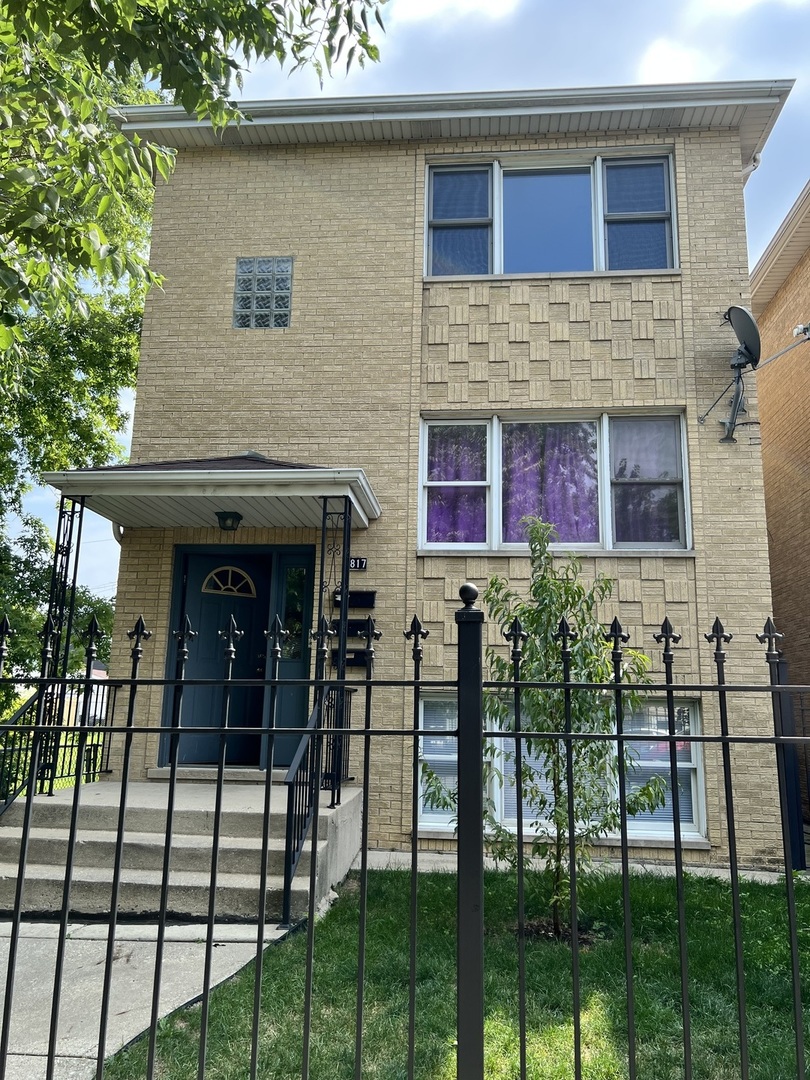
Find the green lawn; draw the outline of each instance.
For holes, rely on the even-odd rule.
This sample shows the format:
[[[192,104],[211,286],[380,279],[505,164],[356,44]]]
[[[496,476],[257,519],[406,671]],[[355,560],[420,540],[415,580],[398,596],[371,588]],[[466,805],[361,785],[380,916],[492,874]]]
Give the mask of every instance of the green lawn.
[[[694,1080],[732,1080],[740,1075],[730,891],[725,883],[690,877],[686,880]],[[674,881],[641,874],[632,879],[638,1070],[639,1080],[669,1080],[684,1075]],[[399,1080],[406,1076],[409,876],[400,871],[370,873],[363,1080]],[[628,1076],[621,883],[619,876],[591,874],[581,882],[581,906],[590,937],[581,954],[584,1077],[588,1080],[615,1080]],[[742,887],[752,1080],[796,1079],[784,887],[746,883]],[[455,879],[452,875],[420,874],[416,1075],[425,1080],[455,1079]],[[311,1074],[313,1080],[351,1080],[354,1075],[355,986],[357,964],[358,882],[350,878],[329,914],[317,924]],[[486,1080],[518,1078],[518,1011],[514,876],[489,872],[486,882]],[[574,1075],[570,946],[535,937],[527,941],[528,1075],[533,1080],[566,1080]],[[260,1076],[265,1080],[291,1080],[300,1074],[305,935],[299,932],[267,951],[264,970]],[[248,1070],[254,975],[250,967],[213,993],[207,1077],[211,1080],[246,1080]],[[163,1021],[159,1036],[159,1080],[185,1080],[196,1075],[200,1010],[193,1006]],[[110,1060],[105,1075],[111,1080],[134,1080],[145,1077],[146,1045],[143,1039]],[[810,885],[798,885],[800,939],[805,967],[810,959]],[[542,915],[541,880],[532,876],[528,884],[531,914]]]

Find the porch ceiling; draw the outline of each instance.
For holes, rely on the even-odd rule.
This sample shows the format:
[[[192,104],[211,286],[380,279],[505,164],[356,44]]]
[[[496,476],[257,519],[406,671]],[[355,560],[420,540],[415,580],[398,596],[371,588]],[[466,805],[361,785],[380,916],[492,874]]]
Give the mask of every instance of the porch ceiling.
[[[146,466],[46,473],[43,479],[71,500],[84,497],[87,508],[108,519],[127,528],[217,527],[216,511],[226,510],[239,512],[244,527],[318,528],[322,523],[322,498],[349,498],[352,503],[352,528],[365,528],[382,513],[379,503],[363,470],[355,468],[204,468],[171,468],[163,464],[153,470]]]

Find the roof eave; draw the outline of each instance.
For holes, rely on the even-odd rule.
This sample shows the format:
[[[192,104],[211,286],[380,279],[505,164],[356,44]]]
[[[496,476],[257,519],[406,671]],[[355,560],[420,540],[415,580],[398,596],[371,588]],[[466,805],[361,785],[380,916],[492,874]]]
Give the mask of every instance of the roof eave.
[[[697,118],[701,109],[750,109],[753,120],[743,153],[744,165],[762,148],[792,86],[794,80],[759,80],[716,83],[689,83],[658,86],[627,86],[599,88],[412,95],[348,98],[247,101],[238,104],[250,118],[217,133],[208,120],[198,120],[177,106],[124,106],[123,132],[183,145],[231,145],[280,142],[295,143],[300,138],[295,129],[306,129],[306,141],[389,141],[391,125],[396,125],[400,138],[424,138],[419,125],[477,119],[488,121],[536,116],[591,116],[591,125],[576,130],[616,130],[615,113],[638,113],[636,120],[646,119],[652,129],[703,127]],[[661,117],[657,122],[649,118],[652,111]],[[661,113],[688,117],[676,120]]]
[[[200,495],[205,496],[261,498],[265,496],[277,497],[289,493],[317,498],[349,496],[359,513],[361,528],[381,515],[381,507],[363,469],[357,468],[258,470],[166,470],[152,472],[124,473],[111,470],[80,470],[45,473],[42,479],[70,499],[86,498],[92,510],[93,497],[109,495],[153,498]]]
[[[752,309],[755,315],[761,314],[810,248],[810,181],[808,181],[758,261],[751,274]]]

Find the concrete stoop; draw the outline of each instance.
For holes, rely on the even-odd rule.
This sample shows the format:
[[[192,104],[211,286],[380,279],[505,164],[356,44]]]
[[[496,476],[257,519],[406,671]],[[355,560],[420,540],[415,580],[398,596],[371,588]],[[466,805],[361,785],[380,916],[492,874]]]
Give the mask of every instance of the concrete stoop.
[[[258,908],[264,790],[261,784],[225,783],[219,847],[216,907],[218,919],[255,920]],[[173,918],[197,920],[207,918],[216,789],[212,783],[181,782],[176,785],[168,911]],[[118,915],[151,918],[159,911],[168,793],[166,783],[129,783]],[[121,790],[118,783],[102,782],[82,786],[70,899],[71,919],[107,915],[110,909],[114,856]],[[62,903],[73,790],[63,790],[50,797],[43,795],[35,797],[23,896],[23,910],[30,915],[59,912]],[[360,848],[360,790],[346,787],[339,808],[327,809],[328,793],[322,793],[318,840],[316,902],[320,902],[346,875]],[[267,864],[267,921],[277,922],[281,917],[287,790],[274,785]],[[13,909],[24,807],[20,800],[0,818],[0,917]],[[309,843],[301,858],[292,888],[292,918],[306,914],[311,852]]]

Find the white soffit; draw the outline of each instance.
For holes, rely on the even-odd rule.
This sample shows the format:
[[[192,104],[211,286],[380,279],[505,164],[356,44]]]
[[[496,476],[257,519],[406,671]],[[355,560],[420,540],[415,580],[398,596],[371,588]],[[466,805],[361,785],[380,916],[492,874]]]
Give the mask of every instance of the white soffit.
[[[793,84],[793,80],[761,80],[755,81],[557,90],[505,91],[485,93],[247,101],[237,103],[249,118],[216,133],[208,121],[199,121],[177,105],[124,106],[122,131],[180,149],[214,146],[282,145],[382,141],[396,141],[649,131],[739,129],[741,142],[741,166],[747,166],[755,153],[760,152]]]
[[[810,182],[808,182],[780,226],[751,273],[752,310],[757,317],[761,314],[810,248]],[[798,316],[805,317],[806,313],[799,312]]]
[[[126,472],[113,469],[46,473],[43,480],[71,499],[84,498],[88,509],[127,528],[217,527],[216,512],[222,509],[241,513],[243,527],[272,528],[320,528],[322,520],[323,497],[352,499],[352,528],[367,528],[370,521],[380,517],[380,505],[362,469],[194,470]]]

